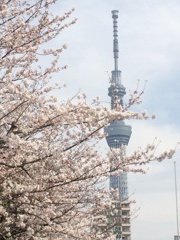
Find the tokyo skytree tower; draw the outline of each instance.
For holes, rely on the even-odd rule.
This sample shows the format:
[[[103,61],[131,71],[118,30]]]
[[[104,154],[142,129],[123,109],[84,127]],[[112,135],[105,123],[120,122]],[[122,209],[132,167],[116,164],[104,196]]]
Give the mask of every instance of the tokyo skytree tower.
[[[114,224],[114,228],[115,228],[114,232],[116,233],[116,239],[123,239],[130,240],[130,219],[128,219],[129,214],[130,210],[128,199],[128,185],[127,174],[128,173],[124,172],[118,175],[113,175],[113,163],[110,170],[111,171],[110,180],[110,189],[117,189],[119,194],[119,200],[118,198],[120,208],[119,209],[119,222]],[[111,109],[115,109],[120,104],[123,108],[123,98],[126,93],[125,88],[122,84],[121,77],[121,72],[118,67],[119,50],[118,45],[118,22],[117,24],[118,17],[118,13],[117,9],[112,11],[113,25],[113,37],[114,37],[113,41],[114,63],[114,69],[111,73],[111,84],[108,90],[108,94],[111,99]],[[111,149],[118,149],[123,147],[121,146],[127,146],[129,142],[131,134],[131,126],[125,124],[124,120],[118,120],[110,123],[108,127],[105,128],[105,132],[108,134],[106,138],[108,145]],[[125,219],[124,215],[128,216]],[[123,154],[122,157],[123,159]]]

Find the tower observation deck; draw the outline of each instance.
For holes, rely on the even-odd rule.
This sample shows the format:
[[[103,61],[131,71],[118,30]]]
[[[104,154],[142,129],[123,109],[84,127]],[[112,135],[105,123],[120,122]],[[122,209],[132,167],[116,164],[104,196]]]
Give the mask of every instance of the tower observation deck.
[[[125,87],[122,85],[121,76],[121,72],[118,68],[119,49],[118,46],[118,22],[117,24],[118,17],[118,13],[117,9],[112,11],[113,25],[113,37],[114,37],[113,41],[114,63],[114,69],[111,73],[111,84],[108,90],[108,94],[111,99],[111,109],[115,109],[120,104],[123,108],[123,98],[126,93]],[[129,142],[131,134],[131,126],[125,124],[124,120],[118,120],[110,123],[109,126],[105,128],[105,132],[108,134],[106,138],[108,145],[111,149],[118,149],[125,145],[126,147]],[[118,175],[114,175],[112,170],[110,177],[110,189],[117,189],[119,193],[119,201],[122,207],[128,200],[128,186],[127,173],[125,172]],[[124,231],[122,221],[121,221],[119,228],[121,229],[120,234],[116,231],[117,235],[116,239],[130,239],[130,221],[126,224],[127,235]],[[124,213],[129,215],[129,210]],[[123,220],[123,215],[122,217],[123,209],[121,213],[122,220]],[[129,203],[128,205],[127,209],[129,209]],[[123,157],[126,155],[122,155],[122,159]],[[111,165],[111,171],[113,168]]]

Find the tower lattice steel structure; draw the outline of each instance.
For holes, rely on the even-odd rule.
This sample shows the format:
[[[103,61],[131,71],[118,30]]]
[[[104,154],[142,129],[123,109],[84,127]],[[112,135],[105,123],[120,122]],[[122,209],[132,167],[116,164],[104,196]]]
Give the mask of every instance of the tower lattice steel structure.
[[[108,94],[111,99],[111,109],[116,109],[119,103],[123,108],[123,98],[126,93],[125,88],[122,84],[121,77],[121,72],[118,67],[119,50],[118,47],[118,10],[112,11],[113,25],[113,33],[114,38],[113,41],[114,63],[114,69],[111,73],[111,84],[108,90]],[[130,239],[130,219],[123,224],[123,217],[124,219],[123,213],[128,216],[130,210],[128,202],[128,186],[127,173],[125,172],[121,174],[117,175],[113,175],[113,166],[111,166],[112,172],[110,176],[110,189],[117,189],[119,192],[119,201],[121,206],[120,219],[119,223],[115,225],[117,227],[117,231],[115,230],[117,234],[116,239]],[[109,147],[113,149],[118,149],[125,145],[128,145],[131,134],[131,126],[125,124],[124,120],[116,120],[118,121],[111,122],[107,128],[105,128],[105,132],[109,135],[106,138]],[[129,211],[123,211],[123,209],[127,209]],[[124,157],[122,154],[122,158]]]

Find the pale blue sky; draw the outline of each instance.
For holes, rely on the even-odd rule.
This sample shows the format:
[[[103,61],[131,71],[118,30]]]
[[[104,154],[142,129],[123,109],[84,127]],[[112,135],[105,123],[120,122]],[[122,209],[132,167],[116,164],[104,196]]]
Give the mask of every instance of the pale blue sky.
[[[133,132],[128,149],[130,153],[136,146],[143,145],[149,141],[152,142],[155,137],[162,141],[160,149],[164,149],[168,147],[173,146],[180,141],[180,93],[180,0],[75,0],[63,0],[57,10],[58,15],[74,7],[76,10],[73,16],[79,20],[75,25],[63,32],[56,42],[56,44],[67,43],[68,48],[61,58],[62,64],[68,64],[69,68],[58,76],[59,80],[68,85],[67,89],[62,92],[61,99],[65,97],[70,97],[80,89],[82,92],[86,92],[90,99],[100,95],[102,101],[110,101],[107,95],[107,89],[109,85],[106,70],[110,73],[113,68],[112,37],[112,25],[111,10],[119,10],[119,49],[120,47],[119,62],[120,70],[122,70],[122,79],[127,91],[136,89],[137,79],[140,79],[140,90],[144,85],[144,80],[148,80],[148,82],[145,93],[143,97],[143,104],[138,108],[141,110],[147,110],[150,114],[154,113],[158,116],[155,121],[131,122]],[[176,234],[176,227],[174,181],[174,176],[173,161],[177,160],[178,191],[180,191],[180,155],[178,152],[173,160],[151,165],[147,175],[129,175],[129,185],[130,193],[134,193],[133,198],[137,200],[136,208],[140,207],[137,218],[132,221],[132,240],[137,240],[141,239],[150,240],[173,240],[173,235]]]

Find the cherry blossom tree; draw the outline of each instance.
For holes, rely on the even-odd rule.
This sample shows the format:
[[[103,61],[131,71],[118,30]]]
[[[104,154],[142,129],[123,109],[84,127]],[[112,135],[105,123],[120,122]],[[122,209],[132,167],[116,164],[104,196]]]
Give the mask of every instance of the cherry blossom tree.
[[[66,45],[64,45],[57,49],[47,49],[53,39],[65,29],[77,21],[71,17],[73,9],[61,16],[54,16],[51,12],[52,5],[57,4],[59,0],[1,0],[0,9],[0,112],[0,234],[0,240],[15,239],[21,240],[92,239],[112,239],[110,233],[99,226],[108,224],[105,218],[99,216],[104,216],[104,212],[112,207],[108,191],[102,183],[109,177],[109,163],[113,160],[113,168],[118,174],[122,171],[143,171],[140,167],[135,167],[155,159],[162,160],[173,155],[175,151],[171,150],[155,157],[154,152],[155,144],[148,145],[146,149],[140,149],[121,161],[117,150],[110,151],[107,156],[103,156],[96,145],[106,136],[103,130],[111,121],[131,118],[142,119],[147,117],[145,113],[130,112],[127,107],[111,110],[100,105],[97,98],[91,106],[86,102],[86,95],[78,95],[62,104],[52,95],[55,88],[61,90],[61,86],[50,81],[53,74],[67,67],[65,66],[59,67],[59,58]],[[130,99],[128,106],[139,101],[136,91]],[[46,66],[41,66],[42,59],[46,59]]]

